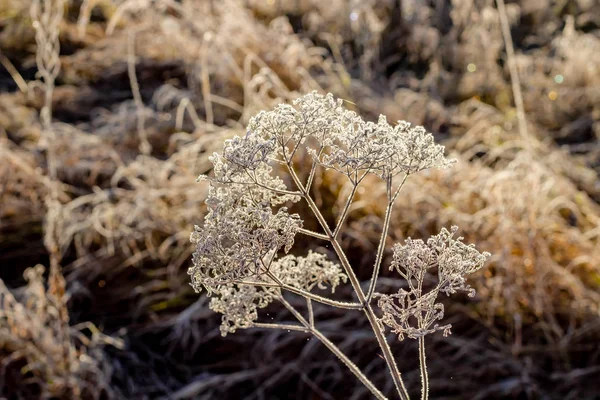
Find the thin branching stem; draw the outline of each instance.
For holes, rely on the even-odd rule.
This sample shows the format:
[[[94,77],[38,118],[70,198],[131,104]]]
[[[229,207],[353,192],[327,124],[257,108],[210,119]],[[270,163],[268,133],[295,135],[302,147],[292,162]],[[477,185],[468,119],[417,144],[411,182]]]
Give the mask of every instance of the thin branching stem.
[[[425,343],[425,336],[420,336],[418,340],[419,342],[419,353],[420,367],[422,387],[421,400],[427,400],[429,392],[429,384],[427,368],[426,364]]]
[[[307,193],[310,193],[311,187],[314,180],[314,178],[318,164],[317,161],[320,157],[324,149],[324,146],[320,146],[319,152],[317,154],[312,164],[310,173],[305,187]]]
[[[314,312],[312,303],[311,299],[307,298],[306,297],[306,302],[309,318],[309,322],[311,327],[313,328],[315,327]]]
[[[287,301],[284,297],[280,295],[276,298],[284,305],[284,307],[290,311],[295,318],[305,326],[309,325],[308,321],[302,316],[300,312]]]
[[[327,222],[312,198],[306,191],[300,180],[289,159],[287,161],[288,169],[293,180],[302,194],[313,214],[314,214],[335,250],[356,293],[361,295],[364,299],[364,294],[361,289],[359,281],[351,267],[341,247],[336,239],[334,238],[333,233],[327,223]]]
[[[238,183],[252,185],[257,185],[257,186],[277,194],[286,195],[300,196],[304,195],[300,192],[296,191],[290,191],[283,189],[273,188],[263,184],[259,182],[258,181],[255,176],[251,174],[246,170],[246,174],[251,178],[253,182],[235,182],[236,184]]]
[[[385,395],[380,391],[375,386],[345,354],[332,342],[323,334],[319,330],[315,329],[311,329],[311,331],[315,337],[316,337],[336,356],[342,361],[367,389],[378,399],[382,400],[386,399]]]
[[[257,287],[264,287],[279,288],[320,303],[339,308],[353,310],[359,310],[363,308],[362,304],[338,301],[327,298],[280,282],[271,283],[269,282],[249,281],[237,280],[231,282],[240,285],[245,285]]]
[[[258,328],[273,329],[281,329],[291,331],[297,331],[306,333],[310,333],[309,329],[303,326],[299,325],[286,324],[270,323],[254,323],[253,322],[252,327]]]
[[[374,267],[366,298],[368,304],[371,300],[375,289],[381,266],[385,244],[389,229],[391,216],[395,200],[400,192],[406,181],[409,174],[406,174],[398,188],[393,195],[389,193],[387,206],[384,219],[384,223],[379,243]]]
[[[275,283],[251,281],[236,280],[230,282],[239,285],[244,285],[258,287],[280,288],[282,286],[276,283]],[[223,282],[226,283],[230,283],[228,282]]]
[[[356,193],[358,187],[358,183],[353,183],[353,187],[350,194],[349,194],[344,207],[338,221],[332,236],[337,239],[338,236],[342,228],[349,211],[352,202]]]
[[[323,304],[339,308],[351,310],[359,310],[363,308],[362,304],[358,303],[345,302],[333,300],[301,289],[296,288],[290,285],[284,284],[281,288],[288,291]]]
[[[316,238],[323,240],[329,241],[329,237],[326,235],[315,232],[314,231],[303,228],[299,228],[298,230],[298,234],[299,233]]]
[[[395,192],[391,200],[391,203],[394,203],[403,187],[409,175],[410,174],[405,174],[405,175],[401,183]]]
[[[277,194],[285,195],[302,196],[302,194],[296,191],[288,191],[288,190],[272,188],[257,182],[255,184],[260,187],[273,192]]]
[[[312,299],[319,302],[336,307],[340,308],[349,309],[361,309],[362,305],[358,303],[351,303],[338,301],[323,297],[299,288],[286,284],[283,282],[269,271],[267,270],[266,272],[268,276],[276,282],[283,289],[299,295],[304,297],[308,299]]]
[[[348,277],[360,303],[364,305],[363,310],[368,319],[382,352],[398,393],[402,400],[408,400],[409,396],[396,363],[394,357],[373,309],[369,303],[368,303],[359,281],[350,264],[339,242],[334,236],[325,219],[317,206],[309,194],[305,190],[300,180],[289,159],[287,159],[288,170],[293,180],[298,188],[303,194],[312,212],[315,216],[328,237]]]

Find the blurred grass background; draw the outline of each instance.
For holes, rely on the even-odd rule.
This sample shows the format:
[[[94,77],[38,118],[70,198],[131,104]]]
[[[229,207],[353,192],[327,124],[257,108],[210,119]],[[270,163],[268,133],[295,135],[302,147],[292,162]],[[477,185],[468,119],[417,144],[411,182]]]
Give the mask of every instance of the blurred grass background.
[[[70,0],[60,26],[61,68],[53,98],[53,147],[57,161],[56,180],[50,179],[47,148],[39,116],[44,94],[36,85],[36,42],[27,0],[0,0],[0,397],[12,399],[58,398],[279,399],[368,399],[369,393],[320,343],[301,334],[250,330],[220,338],[220,316],[209,311],[206,296],[193,294],[186,271],[192,260],[188,232],[203,219],[206,185],[195,183],[196,176],[209,171],[208,155],[220,150],[224,139],[242,133],[252,114],[313,90],[335,93],[369,120],[380,114],[426,126],[459,162],[451,170],[422,173],[408,180],[392,219],[390,245],[409,236],[425,238],[454,223],[466,240],[493,254],[490,264],[472,280],[478,297],[448,301],[446,317],[454,326],[452,337],[428,340],[431,396],[436,399],[600,399],[600,75],[600,3],[594,0],[519,0],[506,4],[527,120],[528,137],[520,136],[498,8],[493,0],[245,0]],[[341,240],[359,276],[367,284],[382,223],[384,187],[372,180],[357,197]],[[367,324],[353,313],[315,307],[324,331],[388,394],[393,387]],[[334,174],[318,173],[313,192],[326,217],[333,220],[349,188]],[[407,341],[392,346],[409,387],[418,395],[419,381],[415,343]],[[57,236],[63,274],[48,274],[50,255],[43,236],[51,230]],[[386,271],[378,290],[392,291],[401,283]],[[133,63],[142,101],[135,102],[129,67]],[[268,309],[269,317],[286,320],[284,310]],[[317,245],[304,240],[297,245],[309,249]],[[150,147],[142,147],[140,126]],[[57,190],[55,201],[48,201],[50,190]]]

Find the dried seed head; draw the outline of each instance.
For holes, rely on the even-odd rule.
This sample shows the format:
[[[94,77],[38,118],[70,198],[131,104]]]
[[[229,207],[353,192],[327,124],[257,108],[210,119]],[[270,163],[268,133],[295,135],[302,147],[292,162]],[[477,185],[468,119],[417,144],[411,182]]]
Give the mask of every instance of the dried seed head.
[[[215,312],[223,314],[220,329],[222,336],[226,336],[229,333],[233,333],[238,329],[243,329],[251,327],[258,317],[258,309],[266,307],[273,299],[274,289],[265,288],[246,285],[225,284],[219,288],[218,296],[212,296],[209,307]]]
[[[342,282],[346,282],[347,278],[339,265],[330,261],[326,255],[310,251],[306,257],[298,257],[291,255],[282,258],[273,263],[270,270],[284,283],[297,288],[309,291],[316,286],[320,289],[324,289],[330,286],[332,291]]]
[[[482,268],[490,254],[486,252],[481,253],[472,245],[467,245],[462,242],[462,237],[453,238],[458,229],[454,225],[449,232],[444,227],[439,234],[431,237],[426,243],[421,240],[407,239],[404,245],[396,244],[393,249],[393,260],[389,270],[395,270],[408,282],[408,290],[401,289],[395,294],[390,295],[382,294],[375,294],[378,298],[378,305],[381,309],[383,314],[379,322],[389,327],[403,340],[405,336],[416,338],[441,330],[448,336],[450,332],[451,325],[440,326],[437,322],[443,318],[444,308],[441,303],[435,303],[440,292],[450,295],[459,291],[467,291],[473,297],[476,291],[467,285],[465,276]],[[424,292],[424,279],[427,271],[437,267],[438,281],[436,286],[428,292]]]

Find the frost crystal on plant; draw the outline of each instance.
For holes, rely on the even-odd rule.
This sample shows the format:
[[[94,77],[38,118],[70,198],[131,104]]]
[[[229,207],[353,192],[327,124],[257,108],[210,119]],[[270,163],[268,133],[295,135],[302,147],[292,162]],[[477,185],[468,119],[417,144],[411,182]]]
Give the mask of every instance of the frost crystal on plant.
[[[287,252],[291,249],[295,235],[302,222],[297,214],[290,215],[284,207],[274,213],[271,207],[264,202],[258,203],[243,197],[237,200],[231,198],[228,191],[211,188],[208,201],[209,209],[203,228],[195,227],[195,231],[191,234],[191,241],[197,246],[193,257],[194,265],[189,272],[192,278],[192,286],[199,292],[203,286],[210,291],[219,290],[219,286],[225,283],[264,273],[264,264],[282,249]]]
[[[321,161],[324,166],[335,169],[350,176],[357,172],[374,173],[383,177],[394,176],[402,173],[409,174],[415,173],[428,168],[446,168],[455,161],[444,158],[444,146],[435,144],[433,136],[422,127],[411,127],[410,123],[400,120],[397,125],[393,126],[388,123],[386,117],[381,115],[377,123],[364,122],[358,118],[347,125],[345,130],[335,135],[333,143],[329,148],[329,153],[325,155]]]
[[[436,298],[436,294],[431,292],[421,296],[414,291],[408,291],[401,289],[395,294],[388,295],[380,294],[375,294],[379,298],[377,303],[383,312],[383,316],[380,320],[381,323],[391,327],[393,332],[398,335],[399,340],[404,340],[406,334],[412,340],[443,329],[445,336],[449,334],[451,325],[440,326],[436,322],[442,319],[444,315],[444,306],[440,303],[435,303]]]
[[[463,237],[453,238],[459,227],[451,226],[451,232],[443,228],[439,234],[429,238],[427,243],[437,257],[438,271],[440,286],[440,291],[448,295],[456,293],[458,291],[466,291],[471,298],[475,295],[475,290],[469,286],[465,284],[465,275],[471,274],[481,269],[491,254],[486,252],[481,253],[476,249],[474,244],[467,245],[462,242]]]
[[[443,330],[445,335],[449,335],[451,325],[440,325],[436,323],[444,317],[444,306],[440,303],[435,303],[440,292],[450,295],[459,291],[466,291],[472,297],[476,291],[466,284],[465,275],[475,272],[483,266],[490,254],[485,252],[481,253],[475,249],[473,245],[467,245],[462,242],[463,237],[453,238],[458,229],[455,225],[449,231],[443,227],[439,234],[431,237],[426,243],[421,240],[407,239],[405,245],[396,244],[393,249],[393,260],[390,266],[390,270],[395,270],[406,280],[409,290],[401,289],[395,294],[390,295],[382,294],[377,294],[379,306],[383,313],[380,322],[389,327],[403,340],[405,336],[415,339],[436,331]],[[436,286],[425,293],[424,281],[427,271],[437,267],[438,282]]]
[[[298,257],[291,255],[282,258],[273,263],[270,270],[283,282],[291,286],[309,291],[316,286],[320,289],[326,289],[329,284],[333,293],[336,287],[342,282],[346,282],[347,278],[339,265],[330,261],[326,255],[310,251],[306,257]]]

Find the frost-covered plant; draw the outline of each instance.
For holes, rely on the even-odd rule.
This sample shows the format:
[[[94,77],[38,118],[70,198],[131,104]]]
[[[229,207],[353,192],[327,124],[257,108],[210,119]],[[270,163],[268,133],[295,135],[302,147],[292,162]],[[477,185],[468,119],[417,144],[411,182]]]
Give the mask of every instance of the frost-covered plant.
[[[209,181],[208,210],[202,227],[195,227],[190,240],[197,246],[190,271],[193,288],[199,293],[204,288],[212,298],[210,305],[213,310],[222,314],[221,332],[224,336],[239,329],[252,327],[294,330],[309,333],[321,340],[379,400],[385,397],[348,357],[316,328],[312,301],[339,308],[362,311],[369,321],[401,399],[410,398],[384,335],[387,326],[402,340],[406,337],[419,340],[423,400],[429,396],[424,343],[425,335],[441,330],[445,335],[450,333],[450,324],[440,325],[444,309],[437,299],[440,292],[449,295],[463,290],[474,296],[474,290],[466,284],[465,277],[481,268],[489,256],[462,242],[462,237],[454,238],[457,228],[445,229],[427,241],[407,239],[404,245],[395,244],[390,268],[406,280],[406,287],[393,294],[374,293],[382,261],[394,202],[408,177],[425,169],[449,167],[455,161],[445,158],[443,146],[435,144],[431,134],[404,121],[392,126],[382,115],[376,123],[366,122],[354,112],[344,108],[342,100],[312,92],[289,104],[281,104],[271,111],[263,111],[250,120],[246,135],[227,140],[222,153],[212,155],[213,175],[198,178]],[[367,175],[374,175],[386,182],[387,204],[383,228],[369,287],[363,290],[338,240],[358,187]],[[334,228],[330,227],[311,196],[311,188],[317,168],[332,169],[342,174],[352,183],[352,189]],[[329,242],[337,254],[337,262],[322,254],[310,251],[304,256],[289,253],[298,234]],[[282,302],[300,324],[258,323],[258,311],[274,301]],[[314,292],[314,288],[333,290],[346,281],[350,282],[358,302],[338,301]],[[303,200],[319,223],[322,233],[303,228],[303,218],[290,212],[288,206]],[[305,297],[307,318],[283,297],[285,291]],[[312,159],[310,170],[302,180],[295,165],[307,155]],[[437,285],[426,284],[425,276],[437,274]],[[279,174],[287,175],[295,187],[289,188]],[[376,314],[372,302],[375,297],[381,312]]]

